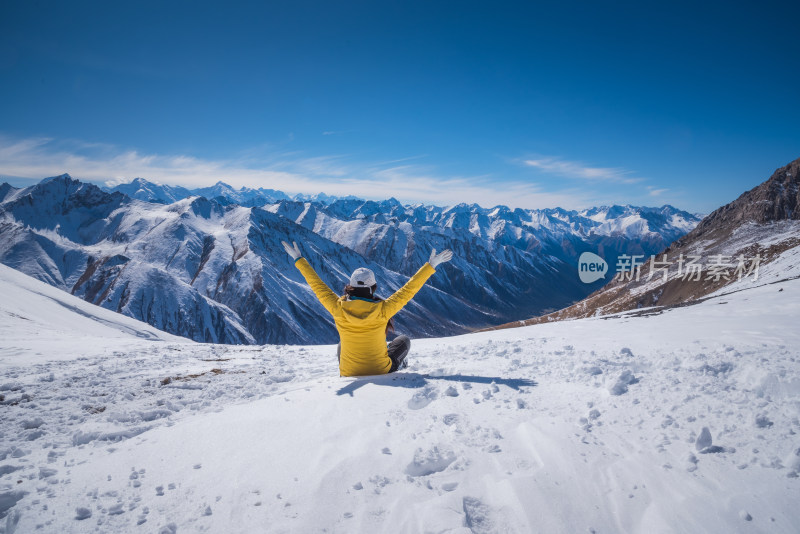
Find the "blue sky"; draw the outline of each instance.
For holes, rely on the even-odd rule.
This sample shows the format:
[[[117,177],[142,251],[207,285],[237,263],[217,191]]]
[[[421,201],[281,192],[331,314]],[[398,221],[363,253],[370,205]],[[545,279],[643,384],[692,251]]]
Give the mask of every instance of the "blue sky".
[[[443,204],[474,202],[487,206],[579,208],[608,203],[671,204],[696,212],[709,212],[764,180],[777,168],[800,156],[800,48],[796,41],[797,2],[673,2],[411,2],[37,2],[9,0],[0,5],[0,176],[19,184],[63,172],[98,182],[128,181],[138,176],[164,183],[201,187],[222,180],[236,186],[269,187],[292,192],[343,194]]]

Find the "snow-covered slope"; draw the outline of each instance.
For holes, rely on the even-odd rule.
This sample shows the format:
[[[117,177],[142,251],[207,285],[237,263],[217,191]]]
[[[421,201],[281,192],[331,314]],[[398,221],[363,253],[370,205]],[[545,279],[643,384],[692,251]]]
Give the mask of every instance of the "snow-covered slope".
[[[100,346],[112,349],[120,343],[131,344],[135,340],[186,341],[180,338],[157,329],[147,324],[94,305],[6,266],[0,264],[0,337],[0,367],[14,361],[20,350],[24,350],[29,363],[59,359],[73,360],[81,356],[87,347],[68,342],[61,344],[65,340],[73,341],[84,337],[92,343],[92,352]]]
[[[120,334],[112,348],[93,327],[63,329],[80,321],[51,297],[15,297],[0,313],[2,332],[19,332],[13,343],[3,342],[0,366],[0,532],[226,532],[625,532],[794,533],[800,520],[800,422],[797,415],[800,402],[800,280],[794,279],[742,290],[688,307],[555,323],[441,339],[414,340],[407,371],[382,377],[339,378],[333,346],[284,346],[242,347],[146,340]],[[0,293],[46,289],[0,269]]]

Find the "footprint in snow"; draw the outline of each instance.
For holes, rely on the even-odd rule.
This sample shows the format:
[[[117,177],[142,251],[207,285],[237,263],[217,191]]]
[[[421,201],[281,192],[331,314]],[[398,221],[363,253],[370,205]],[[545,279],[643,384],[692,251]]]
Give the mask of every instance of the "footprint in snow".
[[[789,470],[787,477],[792,478],[798,478],[800,475],[800,448],[796,448],[786,457],[784,463]]]
[[[603,374],[603,372],[601,368],[597,366],[591,366],[584,369],[584,370],[587,374],[591,376],[595,376]]]
[[[108,510],[108,514],[111,515],[119,515],[124,513],[123,507],[123,503],[117,503],[117,504],[110,506]]]
[[[689,472],[693,472],[697,470],[697,466],[698,462],[699,461],[695,455],[690,453],[687,458],[686,470]]]
[[[413,461],[405,468],[405,473],[413,477],[426,476],[443,471],[457,459],[455,452],[445,447],[434,446],[433,448],[427,450],[419,449],[415,453]]]
[[[438,389],[432,385],[425,385],[423,388],[416,392],[408,402],[408,406],[410,409],[417,410],[425,407],[438,398]]]
[[[458,414],[452,413],[448,414],[446,414],[442,417],[442,421],[445,425],[450,426],[451,426],[459,422],[459,418]]]
[[[609,388],[609,392],[613,395],[617,396],[626,393],[628,390],[628,386],[639,382],[639,380],[635,377],[631,371],[626,369],[619,376],[614,384]]]
[[[462,503],[465,519],[466,526],[473,532],[495,532],[495,526],[492,520],[490,508],[478,499],[471,497],[464,497]]]

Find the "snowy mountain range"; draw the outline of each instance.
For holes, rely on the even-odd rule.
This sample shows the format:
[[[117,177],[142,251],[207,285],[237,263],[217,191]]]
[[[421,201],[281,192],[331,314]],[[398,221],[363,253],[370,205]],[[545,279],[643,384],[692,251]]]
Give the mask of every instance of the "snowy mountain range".
[[[141,178],[136,178],[130,182],[103,188],[107,192],[120,192],[132,198],[149,202],[168,204],[194,196],[200,196],[218,201],[223,204],[236,204],[247,207],[258,207],[284,200],[293,200],[303,202],[315,202],[327,204],[339,199],[357,199],[353,196],[343,197],[335,197],[321,193],[314,195],[297,194],[290,196],[278,190],[261,188],[256,189],[244,187],[237,189],[221,181],[210,187],[196,188],[190,190],[180,186],[171,186],[154,183]]]
[[[393,199],[381,202],[327,198],[325,202],[293,200],[276,191],[231,188],[222,184],[194,192],[139,180],[110,193],[62,174],[25,189],[0,185],[0,262],[98,305],[144,321],[160,329],[199,341],[227,343],[334,343],[338,338],[329,315],[318,303],[279,245],[281,240],[298,241],[307,259],[336,292],[355,268],[365,264],[376,272],[383,296],[400,287],[427,259],[431,249],[451,248],[456,254],[397,317],[398,331],[417,337],[450,335],[493,324],[499,324],[562,308],[580,299],[604,282],[585,286],[577,277],[576,259],[584,250],[599,251],[609,259],[621,254],[653,254],[693,228],[700,218],[667,205],[660,208],[610,206],[577,212],[560,209],[526,210],[461,204],[448,208],[420,205],[405,206]]]

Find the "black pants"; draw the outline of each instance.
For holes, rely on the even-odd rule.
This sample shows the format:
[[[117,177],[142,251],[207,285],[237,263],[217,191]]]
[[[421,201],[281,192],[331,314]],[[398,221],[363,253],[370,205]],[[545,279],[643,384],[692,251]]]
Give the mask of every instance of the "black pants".
[[[392,361],[392,366],[389,372],[394,372],[401,368],[410,349],[411,342],[409,337],[404,335],[396,337],[393,341],[388,344],[388,352],[389,356]]]
[[[410,337],[402,335],[396,337],[393,341],[389,343],[387,348],[389,357],[391,359],[392,363],[389,373],[397,371],[403,364],[410,349]],[[340,360],[341,346],[341,342],[337,347],[337,359]]]

